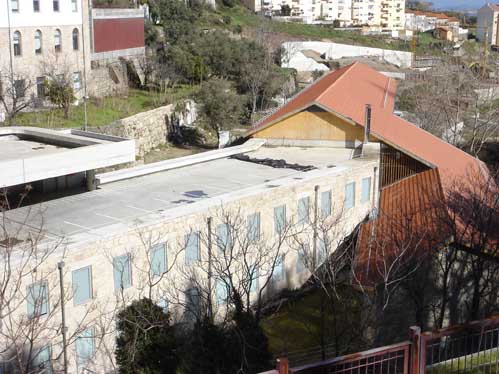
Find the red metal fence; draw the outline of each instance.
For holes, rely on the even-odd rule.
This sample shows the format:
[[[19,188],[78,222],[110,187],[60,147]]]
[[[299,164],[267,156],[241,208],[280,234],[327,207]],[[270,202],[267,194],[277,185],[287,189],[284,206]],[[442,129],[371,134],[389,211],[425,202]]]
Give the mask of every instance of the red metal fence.
[[[287,358],[281,358],[277,360],[277,369],[269,371],[265,374],[462,374],[499,374],[499,315],[486,319],[437,331],[421,333],[420,327],[412,327],[410,331],[410,340],[401,343],[352,354],[327,360],[290,368]]]

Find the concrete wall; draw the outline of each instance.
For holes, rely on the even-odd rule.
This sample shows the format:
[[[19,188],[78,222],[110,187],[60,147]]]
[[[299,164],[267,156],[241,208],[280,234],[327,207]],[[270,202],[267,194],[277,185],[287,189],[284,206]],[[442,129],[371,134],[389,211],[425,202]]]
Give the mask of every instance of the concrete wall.
[[[308,59],[299,51],[310,49],[326,55],[326,59],[339,59],[345,57],[373,56],[399,67],[410,67],[412,62],[412,53],[408,52],[365,47],[327,42],[287,42],[282,45],[285,50],[282,67],[293,68],[299,71],[309,71],[312,59]]]
[[[206,237],[208,217],[213,217],[213,227],[222,222],[220,218],[227,214],[244,218],[256,212],[260,212],[262,240],[271,241],[276,239],[274,228],[274,207],[286,204],[286,216],[290,227],[295,227],[298,199],[308,196],[313,210],[314,187],[319,185],[319,192],[332,190],[333,219],[341,215],[335,230],[335,241],[347,234],[368,214],[377,198],[377,194],[373,192],[371,201],[361,202],[361,178],[369,177],[376,181],[375,168],[379,166],[378,160],[348,160],[339,167],[308,172],[298,179],[291,177],[272,182],[277,186],[271,189],[266,186],[255,186],[243,191],[238,191],[215,198],[207,199],[166,212],[161,220],[149,221],[137,221],[136,225],[129,227],[117,224],[108,228],[90,241],[80,242],[74,240],[64,241],[60,247],[34,275],[37,281],[45,280],[49,282],[49,302],[53,309],[60,298],[57,274],[54,270],[58,261],[64,260],[65,264],[63,281],[69,296],[66,306],[67,323],[69,336],[86,327],[94,328],[97,336],[106,335],[94,345],[100,349],[88,367],[98,373],[105,373],[112,368],[115,319],[115,309],[139,297],[150,296],[155,302],[167,297],[170,302],[170,308],[176,319],[180,318],[185,300],[182,293],[191,283],[188,279],[191,274],[199,274],[198,282],[205,280],[208,255],[206,239],[201,240],[201,261],[189,267],[185,263],[185,255],[182,251],[186,234],[193,231],[200,231],[202,239]],[[168,262],[172,270],[153,288],[148,287],[149,272],[147,254],[152,244],[167,243]],[[283,247],[285,275],[281,281],[273,282],[270,290],[299,287],[308,275],[307,271],[297,272],[297,253],[290,241]],[[74,305],[71,292],[72,282],[72,272],[87,266],[91,267],[92,299],[82,305]],[[121,293],[114,290],[112,258],[129,253],[132,259],[132,286]],[[345,196],[345,184],[356,182],[355,207],[346,211],[342,209]],[[24,291],[16,294],[21,307],[9,321],[25,317]],[[74,339],[70,339],[69,352],[70,373],[76,372]],[[60,335],[52,340],[53,357],[60,352]],[[60,312],[52,316],[55,327],[59,323]],[[33,279],[29,278],[19,289],[24,290]],[[223,305],[216,309],[223,314]],[[215,257],[221,253],[215,248]],[[371,189],[377,191],[376,184]]]

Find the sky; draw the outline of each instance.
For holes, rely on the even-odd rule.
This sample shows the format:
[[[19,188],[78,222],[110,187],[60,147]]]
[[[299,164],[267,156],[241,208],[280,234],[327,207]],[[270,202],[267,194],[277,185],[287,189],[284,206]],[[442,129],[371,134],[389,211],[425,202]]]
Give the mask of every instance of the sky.
[[[443,9],[467,9],[465,10],[478,9],[486,3],[486,0],[430,0],[434,5],[435,8]],[[499,1],[488,0],[491,2],[499,2]]]

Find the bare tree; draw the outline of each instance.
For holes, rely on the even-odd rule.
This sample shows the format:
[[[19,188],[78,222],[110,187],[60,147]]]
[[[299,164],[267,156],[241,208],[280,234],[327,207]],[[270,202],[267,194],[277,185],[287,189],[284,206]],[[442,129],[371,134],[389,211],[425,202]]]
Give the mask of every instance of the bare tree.
[[[21,112],[31,107],[33,103],[33,98],[31,92],[34,83],[27,77],[27,75],[20,72],[14,72],[10,70],[0,70],[0,101],[5,111],[6,115],[7,125],[11,126],[14,122],[17,115]]]

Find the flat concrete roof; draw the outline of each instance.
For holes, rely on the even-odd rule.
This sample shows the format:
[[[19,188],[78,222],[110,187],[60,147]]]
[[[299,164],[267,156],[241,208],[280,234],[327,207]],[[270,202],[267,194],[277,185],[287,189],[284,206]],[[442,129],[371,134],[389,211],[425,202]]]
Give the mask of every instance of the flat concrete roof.
[[[6,218],[19,223],[25,221],[28,215],[27,223],[36,231],[41,224],[48,237],[63,238],[70,244],[107,237],[117,230],[160,220],[169,217],[173,217],[191,213],[203,207],[205,203],[218,205],[230,196],[242,196],[282,185],[300,181],[306,179],[360,165],[364,161],[360,159],[351,160],[352,150],[335,148],[263,147],[256,151],[245,153],[253,158],[267,157],[277,159],[285,159],[287,163],[297,163],[301,165],[315,165],[318,169],[305,172],[287,168],[278,168],[228,157],[190,165],[105,184],[97,190],[45,202],[37,206],[23,207],[6,212]],[[338,165],[333,167],[332,162]]]
[[[58,131],[47,129],[28,127],[2,127],[0,131],[0,188],[4,188],[31,182],[110,166],[135,160],[135,141],[131,140],[76,130],[70,130]]]

